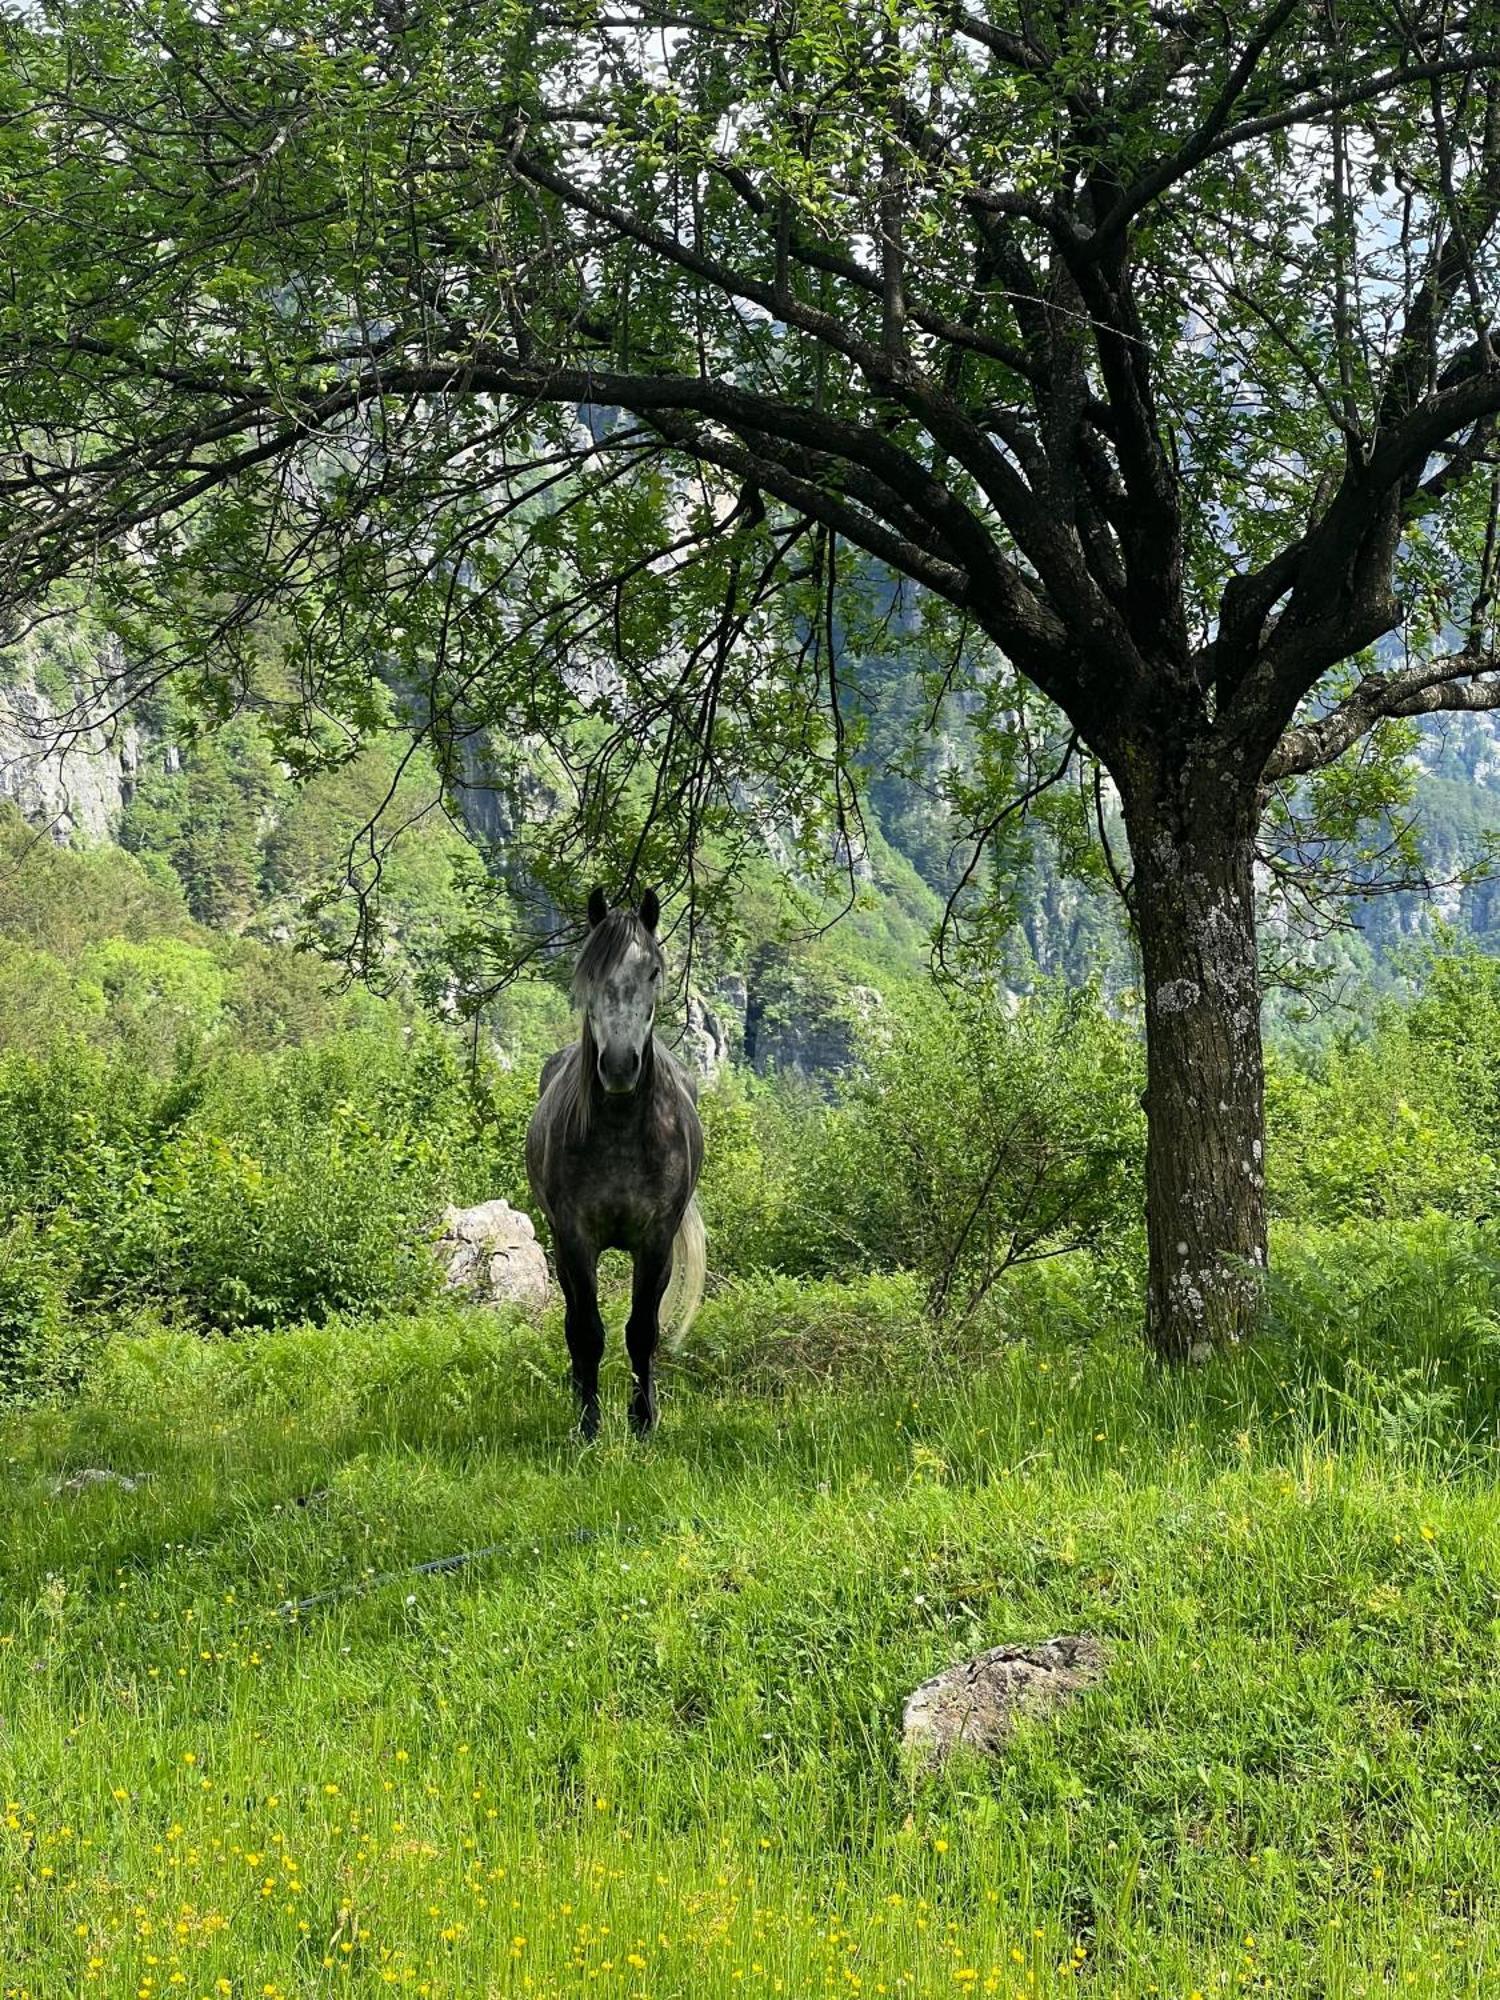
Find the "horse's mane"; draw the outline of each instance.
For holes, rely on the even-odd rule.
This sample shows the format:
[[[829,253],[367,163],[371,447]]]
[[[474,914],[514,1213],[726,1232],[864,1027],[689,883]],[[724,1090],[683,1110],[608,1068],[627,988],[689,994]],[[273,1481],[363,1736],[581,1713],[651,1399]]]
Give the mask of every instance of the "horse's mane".
[[[547,1093],[558,1093],[557,1112],[560,1128],[576,1140],[586,1139],[590,1123],[593,1079],[598,1056],[588,1017],[588,999],[622,962],[633,944],[638,944],[664,963],[661,944],[632,909],[619,907],[592,928],[575,967],[572,984],[573,1001],[583,1014],[579,1040],[570,1048]],[[653,1055],[659,1070],[665,1050],[660,1048],[653,1033]]]
[[[578,1141],[585,1139],[589,1131],[591,1108],[591,1083],[598,1052],[585,1014],[580,1039],[565,1052],[565,1060],[549,1090],[557,1093],[557,1119],[559,1129]]]

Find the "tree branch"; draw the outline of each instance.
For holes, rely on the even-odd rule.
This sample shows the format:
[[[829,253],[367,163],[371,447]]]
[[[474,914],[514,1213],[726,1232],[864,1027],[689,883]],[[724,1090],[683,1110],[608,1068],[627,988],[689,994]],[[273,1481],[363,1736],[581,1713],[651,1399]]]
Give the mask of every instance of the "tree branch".
[[[1345,699],[1317,720],[1285,732],[1265,768],[1264,782],[1273,783],[1328,766],[1384,719],[1411,718],[1442,712],[1486,712],[1500,709],[1500,662],[1493,656],[1463,652],[1440,660],[1417,663],[1393,675],[1372,674],[1364,677]]]

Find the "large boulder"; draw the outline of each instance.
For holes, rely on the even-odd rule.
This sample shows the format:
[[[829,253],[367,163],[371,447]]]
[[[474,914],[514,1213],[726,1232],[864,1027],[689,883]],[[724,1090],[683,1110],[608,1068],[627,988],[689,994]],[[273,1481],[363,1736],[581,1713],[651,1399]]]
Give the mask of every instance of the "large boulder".
[[[464,1209],[450,1208],[445,1214],[443,1232],[435,1244],[447,1288],[483,1304],[542,1305],[550,1292],[546,1260],[529,1216],[498,1199]]]
[[[1062,1636],[1037,1644],[1000,1646],[951,1667],[919,1686],[908,1698],[903,1709],[903,1740],[906,1747],[939,1762],[956,1745],[992,1754],[1002,1746],[1018,1713],[1043,1714],[1072,1700],[1100,1678],[1106,1666],[1105,1650],[1098,1640],[1087,1636]]]

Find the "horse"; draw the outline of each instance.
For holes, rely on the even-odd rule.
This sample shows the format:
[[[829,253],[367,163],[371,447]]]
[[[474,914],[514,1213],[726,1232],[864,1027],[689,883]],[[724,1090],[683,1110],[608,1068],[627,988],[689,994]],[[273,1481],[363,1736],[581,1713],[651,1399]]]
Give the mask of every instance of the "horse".
[[[625,1337],[635,1383],[628,1416],[638,1436],[653,1430],[659,1418],[652,1369],[664,1318],[674,1345],[684,1336],[702,1300],[706,1265],[705,1234],[695,1195],[704,1150],[695,1082],[656,1037],[653,1026],[666,963],[657,933],[660,899],[648,890],[637,909],[609,907],[603,890],[595,889],[588,902],[589,935],[574,970],[573,997],[582,1019],[579,1040],[547,1058],[526,1140],[526,1165],[532,1191],[551,1228],[557,1271],[565,1303],[565,1330],[583,1437],[594,1438],[600,1426],[598,1374],[606,1338],[597,1297],[597,1260],[608,1247],[628,1251],[633,1259],[632,1299]]]

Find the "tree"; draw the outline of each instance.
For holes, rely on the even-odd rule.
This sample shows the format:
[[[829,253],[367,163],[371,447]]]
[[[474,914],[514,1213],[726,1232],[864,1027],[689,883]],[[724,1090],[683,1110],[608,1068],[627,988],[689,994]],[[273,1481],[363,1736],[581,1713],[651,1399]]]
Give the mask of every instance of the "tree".
[[[706,838],[789,823],[814,849],[851,828],[850,751],[832,634],[873,562],[953,624],[960,673],[984,640],[1050,701],[1120,794],[1147,1000],[1149,1337],[1164,1357],[1198,1353],[1251,1328],[1266,1245],[1253,842],[1268,799],[1399,717],[1500,706],[1492,648],[1500,372],[1493,340],[1500,183],[1500,20],[1476,0],[1261,0],[1248,19],[1195,1],[681,0],[345,0],[315,7],[262,0],[52,0],[7,27],[0,193],[12,277],[0,318],[4,599],[22,606],[85,564],[135,656],[164,628],[210,703],[254,678],[238,636],[274,603],[301,676],[281,715],[288,754],[315,755],[317,705],[359,729],[388,722],[391,684],[457,784],[475,781],[474,733],[549,741],[579,838],[625,837],[620,868],[696,866]]]

